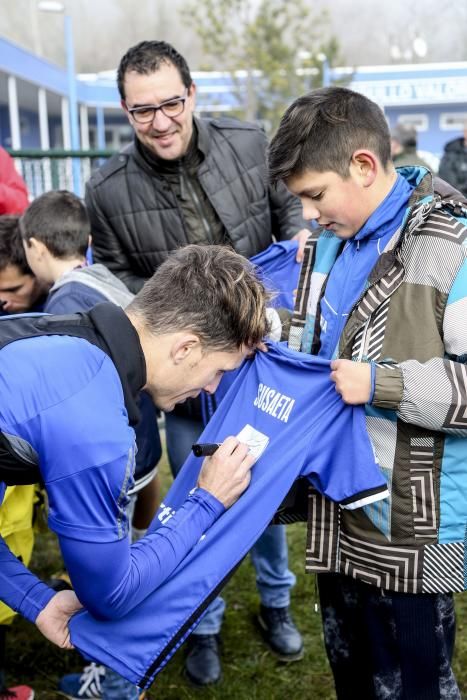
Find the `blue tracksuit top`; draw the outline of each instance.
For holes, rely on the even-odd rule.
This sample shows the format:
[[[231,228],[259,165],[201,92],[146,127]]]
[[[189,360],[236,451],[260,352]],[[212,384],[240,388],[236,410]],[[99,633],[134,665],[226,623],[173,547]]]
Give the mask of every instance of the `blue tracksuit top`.
[[[42,336],[14,341],[0,350],[0,428],[16,450],[38,463],[49,500],[49,527],[57,533],[65,564],[79,599],[97,618],[114,618],[124,615],[143,600],[175,569],[202,534],[225,509],[211,494],[199,489],[189,496],[175,518],[160,530],[144,538],[144,547],[130,548],[126,507],[133,482],[136,436],[129,425],[125,392],[133,391],[133,402],[145,382],[145,363],[137,334],[123,311],[113,304],[101,304],[86,315],[97,324],[110,349],[112,357],[85,339],[67,336]],[[54,594],[18,561],[0,538],[0,599],[32,622]],[[5,492],[0,486],[0,501]]]
[[[108,300],[102,293],[84,284],[76,281],[72,281],[62,286],[48,296],[44,308],[45,312],[56,315],[63,315],[89,309],[97,304]]]
[[[134,427],[137,445],[135,461],[135,480],[142,479],[153,471],[162,456],[162,449],[157,421],[157,410],[147,392],[142,391],[139,396],[139,406],[141,414],[141,419]],[[94,288],[89,286],[86,282],[86,276],[82,274],[83,282],[75,280],[67,282],[48,295],[44,307],[44,312],[56,315],[66,315],[88,310],[100,303],[109,301],[115,303],[117,301]],[[77,270],[74,275],[79,275],[81,271]],[[109,280],[112,278],[109,272]]]
[[[256,353],[254,360],[245,362],[232,386],[200,438],[201,442],[218,442],[243,430],[251,433],[250,449],[264,450],[252,470],[252,481],[242,497],[211,526],[169,578],[140,605],[120,621],[98,622],[87,612],[77,613],[70,622],[72,643],[87,656],[112,668],[135,684],[147,688],[199,620],[205,608],[266,527],[296,478],[306,475],[322,493],[352,509],[387,496],[387,484],[377,464],[367,435],[363,407],[344,404],[329,377],[330,371],[329,361],[289,350],[284,345],[272,344],[268,353]],[[196,484],[202,460],[189,456],[148,531],[156,532],[170,523]]]

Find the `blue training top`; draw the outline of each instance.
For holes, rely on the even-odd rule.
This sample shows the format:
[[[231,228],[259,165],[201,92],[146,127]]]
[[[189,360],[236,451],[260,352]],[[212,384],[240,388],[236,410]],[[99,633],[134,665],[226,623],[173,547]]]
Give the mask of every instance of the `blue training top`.
[[[72,643],[87,656],[109,666],[135,684],[147,687],[199,621],[205,608],[266,527],[296,478],[306,476],[325,495],[349,508],[355,508],[388,496],[387,484],[377,464],[366,430],[363,407],[345,405],[330,378],[330,361],[292,351],[281,345],[271,344],[268,353],[257,352],[253,361],[247,361],[201,437],[200,442],[221,442],[229,435],[242,433],[249,436],[249,447],[261,455],[253,468],[250,486],[238,501],[211,526],[169,578],[136,608],[120,621],[98,622],[86,611],[74,616],[70,624]],[[187,496],[196,485],[202,460],[190,456],[172,486],[149,530],[154,533],[168,526],[178,516]],[[132,548],[144,546],[144,538]]]
[[[15,449],[38,462],[49,500],[49,527],[57,533],[64,561],[78,598],[98,618],[111,619],[125,615],[147,597],[178,565],[203,533],[225,509],[210,493],[198,488],[188,498],[174,519],[161,529],[144,538],[144,545],[136,550],[130,547],[126,509],[129,491],[134,483],[135,441],[134,431],[129,425],[124,390],[130,383],[135,390],[134,399],[144,383],[144,359],[137,334],[124,312],[113,304],[102,304],[85,316],[101,323],[100,330],[110,348],[116,349],[112,357],[83,338],[53,335],[16,340],[0,350],[0,429]],[[32,622],[55,593],[24,567],[0,538],[0,599]],[[131,384],[135,377],[142,379],[136,388]],[[0,486],[0,499],[6,488]]]
[[[73,281],[68,281],[49,294],[45,303],[44,311],[51,314],[60,315],[71,314],[88,310],[100,303],[109,301],[113,303],[117,303],[109,293],[112,289],[111,282],[114,278],[117,284],[121,284],[119,280],[109,273],[106,279],[106,285],[101,287],[105,291],[99,291],[87,283],[88,277],[84,272],[91,268],[85,268],[72,271],[74,275]],[[142,488],[152,476],[154,468],[158,463],[162,455],[162,448],[157,421],[157,410],[152,400],[147,392],[141,391],[138,400],[141,418],[134,427],[136,438],[137,448],[135,462],[135,473],[136,489]],[[78,281],[80,275],[83,281]]]

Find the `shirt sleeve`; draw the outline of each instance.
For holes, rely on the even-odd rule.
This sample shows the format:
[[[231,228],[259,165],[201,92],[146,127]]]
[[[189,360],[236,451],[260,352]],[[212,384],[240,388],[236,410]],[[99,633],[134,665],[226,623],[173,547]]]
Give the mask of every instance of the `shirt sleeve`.
[[[377,365],[376,369],[374,397],[372,403],[378,407],[396,410],[398,415],[404,421],[431,430],[467,437],[467,423],[465,419],[467,412],[467,325],[465,320],[467,313],[467,261],[465,261],[459,271],[449,293],[443,319],[444,357],[434,357],[423,363],[413,359],[409,359],[391,367]]]
[[[9,606],[31,622],[35,622],[37,616],[56,592],[42,582],[21,563],[12,553],[2,538],[0,538],[0,599]]]
[[[107,543],[97,543],[60,536],[59,540],[65,564],[77,595],[81,602],[95,617],[103,619],[115,619],[123,616],[136,606],[165,581],[207,530],[224,511],[224,506],[208,492],[198,488],[189,497],[175,515],[158,528],[130,547],[129,538]]]

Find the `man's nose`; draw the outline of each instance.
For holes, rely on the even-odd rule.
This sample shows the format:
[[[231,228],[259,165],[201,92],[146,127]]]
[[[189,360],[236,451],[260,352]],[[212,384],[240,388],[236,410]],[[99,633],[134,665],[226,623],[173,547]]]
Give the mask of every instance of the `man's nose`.
[[[214,393],[218,387],[221,380],[221,376],[219,376],[215,378],[215,379],[204,386],[204,391],[205,391],[210,394]]]
[[[155,111],[152,123],[153,128],[154,128],[158,131],[166,131],[169,127],[172,121],[171,118],[166,116],[161,109]]]

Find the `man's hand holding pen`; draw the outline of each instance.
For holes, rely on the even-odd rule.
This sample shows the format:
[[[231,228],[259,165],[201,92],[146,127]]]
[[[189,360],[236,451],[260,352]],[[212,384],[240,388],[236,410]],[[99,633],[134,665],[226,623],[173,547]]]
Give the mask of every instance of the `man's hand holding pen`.
[[[227,509],[234,504],[249,485],[251,477],[251,469],[255,461],[255,456],[250,453],[248,446],[234,437],[228,437],[214,452],[211,457],[206,457],[203,463],[198,480],[198,486],[208,491],[220,501]]]

